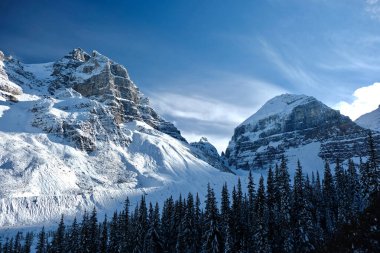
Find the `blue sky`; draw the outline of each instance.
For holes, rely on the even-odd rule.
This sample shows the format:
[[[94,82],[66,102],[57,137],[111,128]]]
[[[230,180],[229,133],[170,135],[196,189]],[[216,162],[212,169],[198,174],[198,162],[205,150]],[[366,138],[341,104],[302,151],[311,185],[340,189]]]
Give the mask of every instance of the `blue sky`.
[[[0,50],[17,57],[26,63],[36,63],[56,60],[75,47],[81,47],[88,51],[95,49],[127,67],[132,78],[144,93],[149,96],[154,107],[167,119],[175,123],[189,140],[195,140],[202,136],[208,137],[220,151],[226,147],[235,127],[254,112],[267,100],[274,96],[285,92],[310,95],[354,118],[365,112],[375,109],[380,102],[380,85],[373,84],[380,81],[380,0],[313,0],[203,1],[171,1],[167,0],[153,1],[25,1],[1,0],[0,5]]]

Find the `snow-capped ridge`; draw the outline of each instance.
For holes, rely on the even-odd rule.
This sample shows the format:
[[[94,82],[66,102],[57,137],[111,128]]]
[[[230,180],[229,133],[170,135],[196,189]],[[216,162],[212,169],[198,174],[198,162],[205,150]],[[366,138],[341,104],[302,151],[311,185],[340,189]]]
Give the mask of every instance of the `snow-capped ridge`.
[[[357,124],[365,128],[380,132],[380,104],[379,107],[373,111],[365,114],[361,116],[357,119],[355,121]]]
[[[288,94],[283,94],[273,98],[268,101],[255,113],[239,125],[241,126],[243,125],[254,124],[261,120],[275,115],[281,117],[288,115],[295,107],[309,103],[313,101],[318,101],[313,97],[304,95]]]
[[[284,155],[292,158],[295,165],[294,159],[300,159],[302,164],[312,167],[318,164],[323,168],[323,160],[333,161],[337,158],[345,160],[354,157],[366,157],[366,145],[367,131],[350,120],[347,116],[341,115],[339,111],[330,108],[313,97],[302,95],[285,94],[272,98],[267,102],[254,114],[236,128],[226,151],[225,155],[230,165],[235,168],[255,170],[275,165]],[[376,135],[375,139],[380,139],[380,135]]]

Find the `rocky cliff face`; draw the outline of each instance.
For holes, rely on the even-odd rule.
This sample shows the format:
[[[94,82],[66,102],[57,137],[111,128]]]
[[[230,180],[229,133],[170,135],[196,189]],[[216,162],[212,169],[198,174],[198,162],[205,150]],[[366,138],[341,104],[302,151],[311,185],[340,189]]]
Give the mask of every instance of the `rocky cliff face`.
[[[106,141],[113,141],[119,144],[127,144],[128,140],[124,138],[120,131],[121,124],[135,120],[142,121],[156,129],[177,139],[186,142],[178,130],[173,124],[162,119],[150,106],[148,98],[143,95],[129,77],[127,70],[121,65],[116,63],[95,51],[91,55],[80,49],[75,49],[60,60],[52,63],[35,65],[31,67],[24,65],[17,60],[9,59],[4,62],[1,75],[3,79],[9,78],[6,86],[0,82],[0,89],[9,96],[22,94],[22,90],[18,84],[29,87],[37,92],[45,93],[44,101],[37,101],[30,110],[36,114],[32,125],[38,127],[49,133],[54,133],[62,137],[71,139],[74,146],[90,152],[96,150],[98,143]],[[47,112],[53,107],[63,112],[71,113],[71,117],[63,119]],[[80,114],[72,114],[73,111],[81,112]],[[65,101],[57,103],[60,99]],[[75,117],[79,115],[81,118]]]
[[[225,163],[223,159],[219,154],[214,146],[208,141],[206,137],[202,137],[198,142],[193,142],[189,144],[193,147],[193,153],[194,153],[201,159],[205,161],[209,164],[218,169],[225,172],[231,172],[231,171]]]
[[[257,112],[236,128],[233,136],[226,151],[226,157],[230,165],[237,168],[246,169],[256,169],[265,168],[275,163],[280,159],[282,155],[289,156],[303,156],[303,154],[297,154],[294,150],[304,146],[313,147],[307,155],[308,157],[317,156],[322,159],[332,161],[337,158],[344,159],[366,155],[366,143],[367,131],[354,123],[349,118],[330,108],[314,98],[302,95],[296,95],[286,94],[274,98],[270,100]]]

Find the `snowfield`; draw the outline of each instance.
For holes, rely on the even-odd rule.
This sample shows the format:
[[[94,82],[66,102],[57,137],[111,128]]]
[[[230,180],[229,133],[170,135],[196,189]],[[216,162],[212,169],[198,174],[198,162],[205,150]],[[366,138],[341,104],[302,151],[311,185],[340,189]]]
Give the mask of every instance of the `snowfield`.
[[[132,111],[135,106],[144,113],[141,118],[115,123],[114,103],[109,99],[126,100],[117,89],[111,90],[112,80],[105,83],[103,89],[110,89],[116,96],[105,99],[93,96],[84,96],[70,87],[59,87],[52,93],[49,89],[60,78],[51,74],[58,69],[69,76],[77,83],[105,74],[113,63],[107,58],[97,53],[89,61],[84,61],[64,58],[57,63],[37,64],[23,64],[14,60],[0,62],[0,83],[1,87],[0,102],[0,227],[13,231],[28,227],[49,226],[58,220],[63,212],[69,221],[75,216],[80,217],[84,210],[91,210],[95,206],[102,217],[106,212],[110,215],[124,204],[125,198],[130,197],[132,205],[136,204],[142,195],[146,195],[147,201],[160,201],[172,195],[176,197],[180,194],[194,193],[199,192],[202,200],[209,182],[219,191],[225,181],[236,184],[237,176],[231,173],[222,172],[196,157],[193,152],[194,148],[187,143],[154,128],[141,119],[152,120],[150,114],[155,115],[148,106],[147,99],[141,99],[140,104],[132,104]],[[125,68],[115,65],[113,72],[107,75],[115,76],[115,84],[123,74],[128,86],[120,89],[130,89],[130,93],[134,96],[138,90],[129,80]],[[91,150],[84,148],[89,143],[95,147]],[[17,101],[10,101],[6,95],[12,95]],[[80,64],[75,68],[69,64]]]

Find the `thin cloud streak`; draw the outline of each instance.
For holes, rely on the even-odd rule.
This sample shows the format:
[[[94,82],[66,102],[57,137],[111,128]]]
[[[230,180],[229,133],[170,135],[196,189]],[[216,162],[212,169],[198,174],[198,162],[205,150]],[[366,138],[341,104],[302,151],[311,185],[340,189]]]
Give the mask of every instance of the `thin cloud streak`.
[[[181,132],[191,141],[197,141],[200,137],[205,136],[215,143],[219,151],[225,150],[235,128],[247,118],[253,114],[269,99],[276,95],[286,93],[287,91],[273,84],[245,76],[241,76],[232,74],[220,73],[215,71],[211,83],[209,78],[197,80],[190,78],[189,79],[194,85],[186,85],[184,80],[178,82],[174,81],[177,85],[188,88],[177,92],[167,91],[156,91],[147,95],[151,98],[152,104],[159,114],[164,116],[167,119],[174,122]]]

